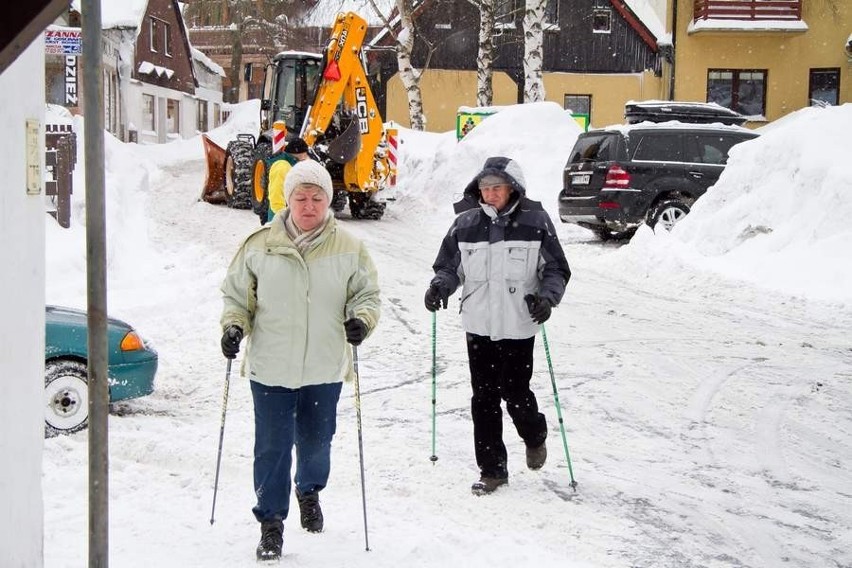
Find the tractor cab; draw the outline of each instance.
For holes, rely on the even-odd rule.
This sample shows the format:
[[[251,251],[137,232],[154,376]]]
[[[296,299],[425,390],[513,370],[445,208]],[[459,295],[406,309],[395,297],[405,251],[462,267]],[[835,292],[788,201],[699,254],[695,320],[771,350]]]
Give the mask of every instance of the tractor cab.
[[[267,131],[275,121],[284,121],[290,134],[298,136],[314,96],[320,76],[322,57],[317,54],[302,52],[289,51],[279,53],[265,69],[263,97],[261,103],[261,130]]]

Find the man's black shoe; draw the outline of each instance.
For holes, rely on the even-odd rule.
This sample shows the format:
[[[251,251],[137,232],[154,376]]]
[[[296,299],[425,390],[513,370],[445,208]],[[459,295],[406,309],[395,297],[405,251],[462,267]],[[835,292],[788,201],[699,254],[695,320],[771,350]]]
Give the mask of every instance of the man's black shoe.
[[[545,464],[547,456],[547,451],[545,442],[542,442],[540,446],[534,447],[526,447],[526,460],[528,468],[532,470],[538,470]]]
[[[282,554],[283,540],[283,521],[277,520],[262,521],[261,526],[261,538],[256,550],[257,561],[268,561],[279,560]]]
[[[472,485],[471,490],[474,495],[480,496],[492,493],[501,486],[508,484],[508,478],[504,477],[495,477],[481,476],[479,480]]]
[[[297,498],[299,506],[301,526],[309,532],[317,533],[322,532],[324,523],[323,514],[319,503],[318,492],[314,492],[306,495],[301,495],[297,493]]]

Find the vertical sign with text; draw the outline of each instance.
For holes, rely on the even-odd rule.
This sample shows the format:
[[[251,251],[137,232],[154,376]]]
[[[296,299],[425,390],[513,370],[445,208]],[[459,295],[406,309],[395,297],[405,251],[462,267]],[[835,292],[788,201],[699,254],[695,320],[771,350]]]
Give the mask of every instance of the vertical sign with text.
[[[77,56],[65,56],[64,74],[65,78],[65,106],[71,107],[78,106],[77,62]]]

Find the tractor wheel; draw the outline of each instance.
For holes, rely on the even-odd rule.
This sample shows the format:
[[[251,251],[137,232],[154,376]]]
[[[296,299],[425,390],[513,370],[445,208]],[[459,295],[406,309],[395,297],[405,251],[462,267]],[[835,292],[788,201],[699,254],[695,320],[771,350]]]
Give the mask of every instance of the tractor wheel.
[[[266,223],[268,216],[269,205],[268,194],[268,170],[266,161],[271,152],[271,146],[266,140],[259,143],[254,152],[254,163],[252,171],[252,184],[251,201],[253,211],[259,216],[261,225]]]
[[[351,215],[355,219],[367,219],[378,220],[382,218],[386,205],[385,203],[378,202],[372,199],[372,194],[366,193],[353,193],[349,193],[349,203]]]
[[[334,196],[330,206],[333,211],[337,213],[341,212],[345,207],[347,203],[348,199],[348,194],[345,190],[339,189],[334,189]]]
[[[261,224],[265,224],[268,217],[269,204],[268,197],[268,171],[266,166],[266,162],[263,158],[259,158],[254,161],[252,180],[251,204],[254,212],[259,216]]]
[[[252,190],[253,148],[251,143],[241,140],[235,140],[228,143],[225,167],[225,187],[229,207],[240,209],[250,209],[252,205],[251,196]]]

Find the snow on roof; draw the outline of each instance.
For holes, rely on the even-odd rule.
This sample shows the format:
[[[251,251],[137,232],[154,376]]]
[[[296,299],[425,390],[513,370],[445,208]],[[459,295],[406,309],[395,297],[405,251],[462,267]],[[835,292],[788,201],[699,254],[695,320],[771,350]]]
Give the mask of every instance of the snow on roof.
[[[142,22],[147,6],[148,0],[101,0],[101,10],[102,28],[105,29],[125,27],[130,28],[138,28]],[[70,8],[82,14],[81,4],[82,0],[72,0]]]
[[[170,79],[174,74],[173,70],[168,68],[152,64],[151,62],[145,61],[141,61],[138,67],[138,72],[141,74],[147,74],[156,75],[160,77],[165,77]]]
[[[666,30],[665,21],[666,23],[666,4],[665,0],[623,0],[627,5],[654,36],[659,44],[671,44],[671,35]]]
[[[209,57],[195,47],[191,47],[191,51],[193,59],[206,67],[211,71],[224,78],[226,75],[222,67],[209,58]]]
[[[355,12],[367,21],[369,26],[379,26],[384,23],[372,7],[370,0],[320,0],[304,17],[303,24],[307,26],[329,27],[334,23],[336,15],[341,12]],[[375,4],[379,7],[384,17],[389,17],[395,5],[395,0],[374,0]]]

